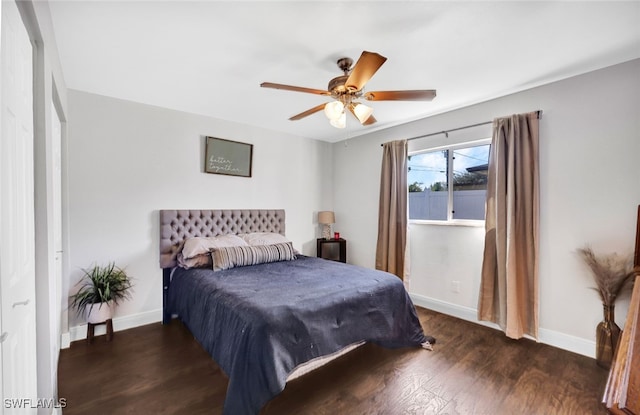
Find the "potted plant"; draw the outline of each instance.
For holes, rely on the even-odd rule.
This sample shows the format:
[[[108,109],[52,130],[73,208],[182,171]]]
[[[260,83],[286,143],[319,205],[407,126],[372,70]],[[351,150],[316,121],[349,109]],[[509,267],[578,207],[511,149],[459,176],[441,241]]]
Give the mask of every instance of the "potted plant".
[[[129,291],[132,286],[131,278],[122,269],[118,267],[113,262],[103,267],[97,265],[89,269],[83,269],[83,276],[77,285],[81,285],[79,289],[75,294],[70,296],[72,307],[76,308],[78,315],[84,315],[88,323],[97,324],[112,318],[113,306],[119,304],[119,302],[130,297]]]
[[[616,254],[596,255],[590,247],[585,247],[577,251],[591,270],[603,305],[604,319],[596,328],[596,362],[599,366],[609,369],[613,359],[621,331],[615,322],[614,312],[616,299],[622,290],[625,284],[633,274],[632,263],[630,259]]]

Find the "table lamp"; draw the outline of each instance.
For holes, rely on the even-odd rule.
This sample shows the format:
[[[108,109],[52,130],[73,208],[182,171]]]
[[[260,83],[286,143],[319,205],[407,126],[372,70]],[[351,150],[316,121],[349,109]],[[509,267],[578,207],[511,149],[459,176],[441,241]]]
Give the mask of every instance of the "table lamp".
[[[318,214],[318,223],[323,225],[322,233],[322,237],[327,240],[331,238],[331,224],[335,223],[335,216],[333,211],[319,211]]]

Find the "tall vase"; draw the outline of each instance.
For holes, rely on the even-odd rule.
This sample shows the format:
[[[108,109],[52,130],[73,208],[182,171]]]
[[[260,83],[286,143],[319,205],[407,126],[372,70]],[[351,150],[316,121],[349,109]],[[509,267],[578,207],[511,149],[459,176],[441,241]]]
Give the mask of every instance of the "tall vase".
[[[603,305],[604,309],[604,320],[598,324],[596,331],[596,363],[603,368],[609,369],[611,366],[621,332],[620,328],[616,325],[614,317],[614,305]]]

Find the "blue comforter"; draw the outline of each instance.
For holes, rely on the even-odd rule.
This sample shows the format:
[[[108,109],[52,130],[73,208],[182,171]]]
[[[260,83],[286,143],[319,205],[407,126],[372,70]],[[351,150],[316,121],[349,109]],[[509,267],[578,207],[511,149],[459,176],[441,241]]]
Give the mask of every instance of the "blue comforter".
[[[171,312],[178,315],[195,337],[230,378],[223,414],[257,414],[265,403],[283,390],[288,374],[297,366],[314,358],[333,353],[349,345],[364,340],[389,348],[419,346],[427,340],[420,325],[414,306],[400,279],[389,273],[312,257],[300,256],[296,260],[263,264],[215,272],[207,269],[175,270],[169,292],[169,307]]]

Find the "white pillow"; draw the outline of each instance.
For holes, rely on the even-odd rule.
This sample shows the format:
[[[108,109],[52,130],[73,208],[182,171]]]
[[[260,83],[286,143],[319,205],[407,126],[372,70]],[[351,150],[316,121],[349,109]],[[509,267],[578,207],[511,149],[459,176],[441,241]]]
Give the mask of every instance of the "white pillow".
[[[284,236],[278,233],[268,232],[256,232],[252,233],[243,234],[239,235],[247,244],[252,246],[265,245],[269,245],[281,243],[287,243],[292,242]]]
[[[215,237],[198,237],[188,238],[184,243],[182,251],[183,258],[186,259],[192,258],[198,255],[208,253],[211,249],[234,246],[247,246],[247,243],[243,239],[236,235],[232,234],[228,234]]]

